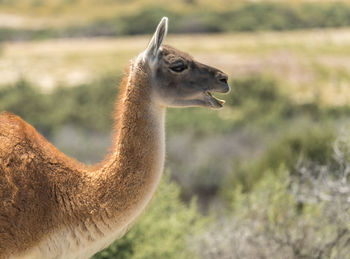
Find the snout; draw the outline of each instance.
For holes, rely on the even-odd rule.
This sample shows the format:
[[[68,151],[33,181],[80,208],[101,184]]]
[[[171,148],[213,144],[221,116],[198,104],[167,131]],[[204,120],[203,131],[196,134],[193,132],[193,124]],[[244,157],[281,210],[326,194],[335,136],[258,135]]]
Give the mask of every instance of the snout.
[[[216,75],[216,83],[212,90],[213,91],[220,93],[228,93],[230,90],[230,88],[228,84],[228,77],[225,73],[219,72]]]
[[[207,107],[208,106],[212,108],[217,109],[222,108],[225,101],[217,98],[212,94],[213,92],[220,93],[228,93],[230,90],[230,88],[227,81],[228,81],[228,76],[219,70],[215,75],[214,79],[214,83],[213,80],[210,87],[208,90],[204,91],[204,96]]]

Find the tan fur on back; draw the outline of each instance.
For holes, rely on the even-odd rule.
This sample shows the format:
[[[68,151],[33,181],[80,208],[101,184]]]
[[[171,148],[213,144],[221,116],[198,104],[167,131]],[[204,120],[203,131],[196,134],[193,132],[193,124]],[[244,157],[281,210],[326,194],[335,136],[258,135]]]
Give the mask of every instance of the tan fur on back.
[[[140,64],[132,65],[130,73],[124,83],[118,104],[117,125],[112,152],[103,163],[93,169],[88,168],[82,164],[66,156],[54,147],[31,126],[16,115],[4,112],[0,116],[0,258],[87,258],[108,245],[125,232],[145,208],[151,198],[160,179],[163,168],[164,152],[164,117],[165,109],[152,105],[150,83],[144,67]]]

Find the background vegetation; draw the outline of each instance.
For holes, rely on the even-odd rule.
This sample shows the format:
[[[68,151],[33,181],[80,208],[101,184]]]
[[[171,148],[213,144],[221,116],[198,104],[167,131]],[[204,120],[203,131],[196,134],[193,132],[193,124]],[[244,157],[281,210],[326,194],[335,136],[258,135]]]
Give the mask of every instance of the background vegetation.
[[[344,2],[303,2],[296,4],[291,1],[270,1],[254,3],[247,1],[236,1],[224,0],[212,2],[201,0],[184,0],[171,3],[164,1],[155,2],[147,1],[129,1],[117,0],[97,1],[75,0],[71,1],[63,0],[58,1],[53,0],[47,1],[35,0],[27,1],[1,0],[0,7],[13,15],[24,15],[20,21],[11,16],[15,23],[23,26],[13,26],[9,20],[8,25],[0,30],[0,41],[13,40],[35,40],[55,37],[86,37],[127,35],[151,33],[160,16],[168,16],[173,22],[169,32],[176,33],[211,33],[237,31],[284,30],[292,30],[304,28],[318,28],[350,26],[350,6]],[[72,16],[76,10],[84,10],[84,15],[81,14],[73,18]],[[46,22],[40,22],[37,15]],[[30,20],[29,24],[25,24],[24,20]],[[52,14],[56,14],[53,19]]]
[[[87,163],[94,163],[102,159],[110,144],[113,104],[118,91],[118,84],[130,59],[145,47],[150,37],[137,34],[149,34],[163,14],[170,17],[170,33],[186,33],[168,36],[167,43],[189,52],[202,62],[218,67],[229,74],[232,90],[229,95],[221,97],[227,101],[224,109],[217,111],[205,109],[169,109],[167,116],[167,150],[166,173],[155,198],[140,220],[126,236],[93,258],[349,258],[350,229],[349,138],[347,133],[350,95],[350,36],[349,21],[350,7],[346,1],[335,2],[321,1],[262,1],[258,2],[219,0],[156,1],[86,0],[29,0],[13,1],[0,0],[0,109],[14,112],[36,127],[42,134],[67,154]],[[106,35],[112,38],[95,38]],[[77,40],[69,37],[85,37]]]

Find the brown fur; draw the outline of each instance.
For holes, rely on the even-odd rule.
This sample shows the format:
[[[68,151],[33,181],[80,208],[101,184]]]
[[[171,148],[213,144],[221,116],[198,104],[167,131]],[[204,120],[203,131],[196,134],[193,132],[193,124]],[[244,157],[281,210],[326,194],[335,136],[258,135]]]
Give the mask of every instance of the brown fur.
[[[0,208],[0,257],[4,258],[11,253],[24,250],[33,246],[52,231],[54,231],[54,227],[66,223],[66,218],[70,216],[73,209],[71,205],[83,190],[84,178],[86,171],[85,167],[60,152],[46,140],[31,126],[15,115],[5,112],[0,115]],[[69,214],[62,218],[65,213]]]

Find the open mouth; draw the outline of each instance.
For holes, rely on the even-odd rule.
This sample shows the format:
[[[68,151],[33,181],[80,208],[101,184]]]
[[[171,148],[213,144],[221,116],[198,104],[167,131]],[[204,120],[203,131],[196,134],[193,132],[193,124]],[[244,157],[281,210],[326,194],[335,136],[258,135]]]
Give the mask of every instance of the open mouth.
[[[212,93],[208,91],[205,91],[205,95],[208,97],[208,101],[209,101],[211,107],[214,108],[220,108],[224,106],[222,105],[226,102],[223,100],[219,99],[212,95]]]

